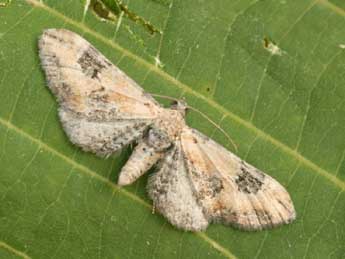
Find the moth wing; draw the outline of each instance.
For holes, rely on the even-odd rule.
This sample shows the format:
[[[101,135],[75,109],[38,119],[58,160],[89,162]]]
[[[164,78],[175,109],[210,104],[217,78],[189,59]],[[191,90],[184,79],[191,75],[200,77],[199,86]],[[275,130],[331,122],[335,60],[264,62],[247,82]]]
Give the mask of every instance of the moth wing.
[[[295,211],[290,196],[283,186],[279,184],[276,180],[260,171],[239,158],[214,141],[205,136],[196,130],[186,127],[181,134],[181,142],[183,153],[186,159],[186,164],[188,175],[193,187],[195,196],[203,208],[205,214],[209,221],[220,222],[227,224],[231,224],[245,230],[258,230],[273,227],[282,224],[286,224],[295,219]]]
[[[208,221],[205,217],[201,207],[197,202],[194,196],[184,161],[180,143],[176,142],[173,149],[170,149],[160,164],[160,169],[149,178],[147,187],[150,198],[153,200],[155,210],[156,209],[168,219],[170,223],[180,229],[194,231],[199,231],[205,229],[208,225]]]
[[[70,31],[62,29],[49,29],[44,31],[39,41],[39,53],[42,66],[45,72],[49,87],[58,99],[60,106],[60,117],[64,127],[72,142],[80,146],[85,150],[94,152],[101,155],[108,155],[139,137],[145,129],[157,116],[159,106],[152,97],[147,94],[131,79],[109,61],[88,42],[78,35]]]

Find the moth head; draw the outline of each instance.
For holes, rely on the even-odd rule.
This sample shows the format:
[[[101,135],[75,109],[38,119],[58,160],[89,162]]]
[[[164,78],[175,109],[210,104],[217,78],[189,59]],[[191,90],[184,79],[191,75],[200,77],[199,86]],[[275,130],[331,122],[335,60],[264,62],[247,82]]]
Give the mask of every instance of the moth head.
[[[176,100],[172,101],[171,106],[170,108],[174,110],[176,110],[180,112],[184,117],[188,109],[188,106],[185,100],[181,99],[180,100]]]

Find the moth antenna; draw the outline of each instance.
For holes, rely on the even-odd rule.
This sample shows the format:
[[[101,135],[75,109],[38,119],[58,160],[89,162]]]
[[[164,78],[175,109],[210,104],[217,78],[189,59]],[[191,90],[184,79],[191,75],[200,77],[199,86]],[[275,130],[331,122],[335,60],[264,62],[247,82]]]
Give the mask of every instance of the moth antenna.
[[[150,93],[151,96],[157,97],[169,100],[175,101],[179,101],[179,99],[172,97],[158,94]]]
[[[224,130],[216,123],[205,114],[202,112],[193,107],[189,106],[187,106],[187,108],[194,111],[198,113],[206,119],[214,126],[224,134],[229,141],[231,145],[235,148],[236,152],[238,151],[237,145],[235,143],[226,131]]]
[[[207,116],[207,115],[200,111],[195,108],[188,105],[189,106],[185,107],[196,112],[203,116],[206,119],[214,126],[224,134],[229,141],[231,145],[235,148],[236,152],[238,151],[237,145],[235,143],[227,133],[216,123]],[[157,97],[174,101],[179,101],[179,99],[173,97],[157,94],[150,93],[150,95]]]

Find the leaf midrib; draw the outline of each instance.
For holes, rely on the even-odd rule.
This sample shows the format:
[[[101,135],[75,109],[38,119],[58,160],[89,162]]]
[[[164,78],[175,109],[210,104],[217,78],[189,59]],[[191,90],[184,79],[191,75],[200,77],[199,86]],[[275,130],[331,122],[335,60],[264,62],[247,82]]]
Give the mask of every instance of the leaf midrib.
[[[13,131],[34,143],[40,148],[45,150],[60,158],[75,168],[81,170],[76,172],[81,172],[104,183],[121,194],[125,196],[147,208],[152,212],[152,206],[148,203],[143,200],[136,195],[118,186],[112,182],[108,179],[96,173],[96,172],[72,159],[56,150],[39,139],[34,137],[26,132],[22,129],[16,126],[9,121],[7,121],[0,117],[0,124],[4,126],[9,130]],[[212,246],[213,248],[217,250],[227,258],[236,259],[236,257],[227,249],[211,238],[206,234],[202,232],[194,232],[194,234]],[[8,244],[6,247],[10,247]],[[1,241],[0,246],[1,248]]]
[[[318,174],[324,177],[343,191],[345,190],[345,182],[341,180],[329,172],[305,157],[295,149],[293,149],[282,142],[276,139],[267,133],[258,128],[250,122],[243,119],[230,111],[212,99],[210,99],[198,92],[194,90],[189,86],[176,79],[169,74],[145,60],[100,34],[91,29],[84,24],[73,20],[52,8],[36,0],[25,0],[34,7],[38,7],[60,18],[66,22],[73,25],[90,34],[99,40],[113,48],[121,52],[126,56],[131,58],[145,66],[149,69],[149,73],[154,72],[166,80],[172,83],[184,91],[204,101],[214,108],[221,112],[225,117],[229,117],[241,125],[254,132],[257,136],[270,142],[275,146],[289,155],[302,164],[310,168]],[[340,12],[337,7],[325,0],[318,0],[314,2],[319,3],[341,15],[345,15],[345,12]]]
[[[6,243],[0,240],[0,248],[3,248],[15,255],[19,256],[25,259],[31,259],[31,257],[30,257],[25,253],[20,251]]]

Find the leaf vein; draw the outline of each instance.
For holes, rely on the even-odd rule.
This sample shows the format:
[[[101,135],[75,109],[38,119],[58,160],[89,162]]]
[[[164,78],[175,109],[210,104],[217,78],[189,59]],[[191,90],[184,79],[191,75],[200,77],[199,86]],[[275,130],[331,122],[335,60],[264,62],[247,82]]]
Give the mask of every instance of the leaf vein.
[[[168,21],[170,17],[171,11],[173,7],[173,0],[172,0],[170,4],[169,3],[169,7],[166,19],[165,19],[162,32],[161,34],[159,43],[157,51],[155,58],[155,64],[158,68],[161,63],[160,58],[160,56],[161,50],[163,42],[164,36],[168,23]]]
[[[65,208],[67,218],[67,222],[66,231],[63,237],[60,241],[56,248],[55,252],[53,254],[50,258],[52,259],[55,258],[58,253],[62,247],[63,243],[65,242],[70,231],[70,218],[68,212],[69,211]],[[65,207],[64,204],[63,207]]]
[[[228,26],[226,33],[223,39],[223,48],[218,70],[216,74],[215,82],[214,83],[212,93],[212,97],[213,97],[216,91],[221,74],[221,71],[223,67],[224,59],[225,55],[225,51],[227,44],[226,45],[229,36],[232,31],[232,27],[237,18],[250,8],[252,6],[259,1],[257,0],[255,0],[249,4],[248,7],[242,10],[238,13],[235,16],[231,21]],[[236,4],[240,1],[236,1],[236,3],[234,4]]]
[[[326,0],[319,0],[318,3],[328,8],[338,14],[342,16],[345,16],[345,10],[344,10],[332,3]]]
[[[342,156],[336,168],[337,168],[336,171],[336,177],[339,173],[341,168],[341,166],[345,160],[345,150],[344,148],[342,155]]]
[[[197,45],[197,41],[201,38],[200,37],[208,25],[209,25],[210,21],[208,21],[201,29],[198,33],[196,37],[194,38],[193,43],[188,49],[188,52],[183,62],[175,77],[178,80],[180,77],[191,55],[192,51],[192,49]]]
[[[3,241],[0,241],[0,248],[3,248],[18,256],[19,256],[25,259],[30,259],[32,258],[25,253],[20,251],[9,245]]]
[[[319,225],[315,233],[313,233],[313,235],[308,238],[308,241],[306,246],[305,253],[303,259],[305,259],[307,257],[309,248],[312,240],[319,234],[322,228],[329,219],[333,212],[339,199],[342,192],[340,190],[337,195],[326,217],[325,216],[325,220],[320,224]]]
[[[268,232],[266,231],[264,236],[261,242],[258,250],[254,258],[255,259],[259,258],[260,255],[264,246],[265,241],[266,241],[268,236]]]
[[[104,229],[104,224],[106,220],[107,213],[108,213],[111,206],[109,205],[112,203],[113,199],[116,194],[118,190],[114,189],[113,190],[111,196],[105,208],[105,209],[102,221],[100,222],[99,233],[98,251],[98,258],[100,259],[102,258],[101,254],[102,248],[102,241]]]
[[[319,84],[322,77],[327,70],[328,68],[338,56],[339,55],[342,53],[342,50],[340,50],[334,54],[327,63],[328,64],[325,64],[316,81],[310,92],[309,96],[308,101],[306,112],[304,117],[303,120],[299,136],[295,149],[298,152],[302,138],[303,134],[309,114],[311,106],[311,102],[312,96],[314,92]]]
[[[33,8],[32,8],[28,11],[15,22],[17,23],[15,23],[10,27],[5,32],[0,35],[0,39],[2,38],[16,27],[21,24],[26,17],[35,9]]]

